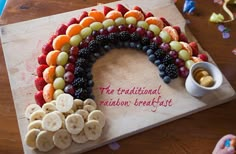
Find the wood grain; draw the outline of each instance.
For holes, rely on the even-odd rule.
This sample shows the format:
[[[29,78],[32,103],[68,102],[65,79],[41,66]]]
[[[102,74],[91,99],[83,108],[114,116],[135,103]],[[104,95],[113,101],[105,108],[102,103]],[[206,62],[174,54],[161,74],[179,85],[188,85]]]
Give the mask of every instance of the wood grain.
[[[163,153],[210,153],[216,142],[221,136],[227,133],[235,133],[236,125],[232,122],[235,118],[234,110],[236,106],[232,100],[231,102],[215,108],[181,119],[134,136],[121,141],[121,147],[117,153],[129,153],[134,152],[138,153],[145,150],[148,153],[156,153],[156,151]],[[204,49],[207,50],[219,66],[226,77],[235,89],[236,85],[235,77],[236,73],[234,67],[236,63],[231,51],[234,47],[235,37],[235,22],[234,22],[227,26],[231,28],[231,39],[227,40],[222,40],[221,35],[214,24],[209,24],[207,21],[211,11],[218,11],[219,7],[213,4],[211,0],[203,2],[199,0],[197,3],[197,10],[198,14],[195,16],[184,16],[192,22],[189,26],[191,31],[196,37]],[[95,5],[96,1],[86,2],[70,1],[69,3],[71,7],[64,7],[65,2],[68,6],[68,2],[58,1],[41,2],[37,1],[18,1],[20,2],[9,1],[6,11],[1,21],[6,24],[40,17],[67,11],[74,10],[82,6],[85,7]],[[0,98],[2,107],[0,109],[4,119],[1,119],[1,126],[5,126],[7,127],[1,128],[1,138],[4,137],[0,143],[0,153],[22,153],[19,134],[10,90],[6,71],[3,56],[1,51],[1,76],[1,93]],[[90,152],[91,153],[111,153],[112,151],[108,147],[104,147]],[[28,9],[19,9],[19,7],[27,3],[29,5]],[[182,2],[178,1],[177,5],[180,10],[182,9]],[[59,3],[62,7],[55,8],[55,6],[59,6]],[[199,25],[207,28],[203,29]]]

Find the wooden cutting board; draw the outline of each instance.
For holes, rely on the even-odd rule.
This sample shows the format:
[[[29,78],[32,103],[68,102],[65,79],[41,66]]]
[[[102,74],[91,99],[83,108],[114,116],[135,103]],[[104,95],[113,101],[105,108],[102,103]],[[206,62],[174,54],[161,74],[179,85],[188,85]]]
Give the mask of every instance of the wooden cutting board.
[[[160,125],[205,109],[224,103],[230,100],[235,96],[235,92],[229,83],[225,78],[222,86],[217,90],[208,94],[201,98],[196,98],[189,95],[186,91],[184,85],[184,79],[180,78],[173,80],[169,85],[165,84],[159,76],[157,68],[150,62],[145,54],[131,49],[114,49],[96,62],[93,67],[93,71],[95,85],[93,89],[99,108],[106,114],[106,124],[102,136],[96,141],[91,141],[84,144],[74,144],[68,149],[61,151],[55,148],[51,153],[77,153],[87,151],[92,149],[129,136]],[[26,153],[41,153],[32,150],[25,145],[24,138],[28,122],[24,115],[24,111],[27,105],[34,103],[34,94],[36,90],[34,86],[34,81],[37,64],[37,56],[40,55],[42,45],[46,43],[49,37],[54,33],[56,28],[62,23],[66,23],[73,17],[77,17],[85,10],[89,11],[91,8],[78,10],[23,22],[9,25],[1,27],[1,37],[4,55],[7,67],[13,97],[20,131],[25,154]],[[106,6],[115,7],[117,3],[121,3],[130,8],[136,5],[140,6],[146,11],[151,11],[156,16],[163,16],[174,25],[180,26],[183,32],[185,29],[185,21],[171,0],[149,0],[148,2],[141,0],[132,1],[127,0],[106,4]],[[140,88],[143,90],[157,90],[152,94],[144,94],[140,95],[132,93],[132,89],[137,90]],[[99,10],[103,10],[103,5],[92,7]],[[156,101],[153,105],[143,103],[146,101]],[[121,93],[122,89],[129,90],[129,94]],[[189,38],[194,38],[191,33],[187,33]],[[109,89],[109,93],[104,89]],[[105,90],[102,93],[101,89]]]

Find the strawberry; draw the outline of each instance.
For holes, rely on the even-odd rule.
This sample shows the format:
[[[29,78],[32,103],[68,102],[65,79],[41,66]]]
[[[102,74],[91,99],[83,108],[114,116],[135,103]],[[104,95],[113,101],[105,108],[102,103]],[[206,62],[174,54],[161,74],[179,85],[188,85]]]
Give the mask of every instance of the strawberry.
[[[202,60],[207,62],[208,60],[208,56],[205,54],[198,54],[198,58],[200,58]]]
[[[120,13],[124,16],[125,13],[129,11],[129,9],[128,9],[124,6],[121,4],[117,4],[116,10],[120,12],[122,12]]]
[[[179,36],[179,41],[182,41],[188,43],[188,40],[185,34],[183,33],[182,32]]]
[[[47,84],[43,78],[44,77],[36,77],[34,83],[35,81],[35,85],[37,89],[38,90],[43,90],[44,86]]]
[[[64,24],[63,24],[57,29],[55,34],[57,35],[61,35],[66,34],[66,29],[69,27]]]
[[[198,46],[196,42],[190,42],[189,44],[192,49],[193,55],[193,56],[197,56],[199,52]]]
[[[36,71],[38,76],[39,77],[43,77],[43,71],[49,66],[45,64],[43,64],[38,66]]]
[[[51,44],[52,46],[53,41],[58,35],[56,34],[54,34],[49,38],[48,43],[49,44]],[[52,48],[53,48],[54,47],[52,47]],[[52,50],[51,49],[51,51],[52,51]]]
[[[181,34],[181,30],[179,26],[173,26],[173,27],[177,32],[179,36]]]
[[[87,11],[83,11],[81,15],[77,18],[77,22],[80,23],[80,22],[83,18],[88,17],[88,12]]]
[[[43,91],[41,90],[39,91],[37,91],[34,96],[35,98],[36,103],[40,106],[41,106],[42,108],[43,104],[45,104],[45,101],[43,97]]]
[[[143,10],[138,6],[136,6],[132,9],[139,11],[145,16],[145,14]]]
[[[166,26],[170,26],[171,25],[164,17],[160,17],[160,18],[163,22],[165,25]]]
[[[93,8],[92,7],[91,11],[97,11],[97,9]]]
[[[68,21],[67,26],[69,26],[73,24],[78,24],[78,20],[75,18],[71,18],[69,22]]]
[[[105,17],[106,15],[106,14],[113,10],[114,10],[114,9],[107,6],[104,6],[103,10]]]
[[[52,43],[49,43],[45,44],[42,48],[42,53],[45,55],[47,55],[49,52],[53,50]]]
[[[145,14],[145,19],[149,17],[154,17],[154,15],[150,12],[149,12]]]
[[[45,54],[41,54],[40,57],[39,55],[37,59],[39,64],[41,65],[42,64],[46,64],[46,55]]]

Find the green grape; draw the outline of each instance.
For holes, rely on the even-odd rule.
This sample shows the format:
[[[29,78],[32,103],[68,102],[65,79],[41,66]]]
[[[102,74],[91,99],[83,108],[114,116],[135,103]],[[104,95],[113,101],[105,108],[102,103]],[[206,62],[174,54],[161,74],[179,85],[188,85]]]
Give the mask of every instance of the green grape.
[[[182,49],[182,45],[177,41],[171,41],[170,44],[171,50],[180,51]]]
[[[137,23],[137,27],[141,27],[145,29],[146,30],[147,30],[149,26],[147,22],[143,21],[138,21]]]
[[[190,55],[189,52],[183,49],[178,52],[178,57],[184,60],[185,61],[189,60],[190,59]]]
[[[65,68],[62,66],[60,65],[56,67],[55,71],[56,77],[63,77],[65,73]]]
[[[70,44],[73,46],[78,46],[81,41],[82,41],[82,37],[79,35],[76,35],[72,36],[70,40]]]
[[[191,60],[187,60],[185,63],[185,66],[190,70],[191,67],[194,63],[195,62]]]
[[[64,93],[64,91],[60,89],[56,89],[58,90],[55,90],[53,95],[53,99],[56,100],[56,99],[59,95]]]
[[[153,24],[150,24],[148,28],[148,30],[152,31],[155,35],[158,35],[160,32],[160,28],[157,26]]]
[[[108,19],[104,20],[102,24],[103,24],[104,28],[108,28],[107,27],[115,25],[115,22],[111,19]]]
[[[91,35],[92,31],[93,30],[89,27],[86,27],[82,29],[80,33],[80,35],[81,35],[83,39],[90,35]]]
[[[57,57],[57,65],[62,65],[63,67],[66,63],[67,65],[68,59],[68,54],[65,52],[60,52],[58,56]]]
[[[126,20],[126,24],[129,24],[127,25],[131,24],[136,25],[137,21],[137,19],[133,17],[128,17],[124,20]]]
[[[115,22],[116,26],[123,25],[127,24],[126,23],[126,21],[124,17],[119,17],[115,19]]]
[[[163,42],[167,43],[171,41],[171,38],[169,34],[165,31],[161,31],[159,35],[161,38]]]
[[[53,83],[54,90],[55,89],[64,89],[65,85],[65,82],[63,78],[61,77],[59,77],[55,79]]]
[[[66,43],[62,46],[61,51],[69,53],[71,46],[69,43]]]
[[[92,22],[94,23],[90,24],[90,28],[93,30],[98,31],[103,28],[103,24],[100,22]]]

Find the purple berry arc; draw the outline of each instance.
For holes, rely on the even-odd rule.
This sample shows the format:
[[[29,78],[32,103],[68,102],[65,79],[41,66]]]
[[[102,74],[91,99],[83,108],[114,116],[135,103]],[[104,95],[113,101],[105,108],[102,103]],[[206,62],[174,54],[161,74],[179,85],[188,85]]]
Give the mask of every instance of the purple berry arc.
[[[162,40],[159,36],[155,36],[152,31],[146,30],[141,27],[137,27],[134,25],[121,25],[119,26],[111,26],[106,29],[101,29],[98,31],[93,31],[91,35],[87,36],[84,40],[82,40],[78,46],[71,46],[69,54],[69,63],[65,65],[65,69],[74,72],[73,80],[64,87],[64,92],[72,95],[75,99],[79,99],[84,100],[88,98],[95,99],[92,90],[94,85],[92,72],[91,72],[93,64],[101,57],[113,49],[119,49],[128,48],[133,49],[138,51],[136,52],[142,52],[147,55],[149,61],[150,61],[157,66],[157,74],[162,78],[164,83],[169,84],[171,81],[179,76],[179,66],[185,63],[178,58],[178,53],[170,48],[170,44],[162,42]],[[184,70],[186,75],[188,73],[188,69]],[[180,61],[180,62],[176,64],[176,61]]]

